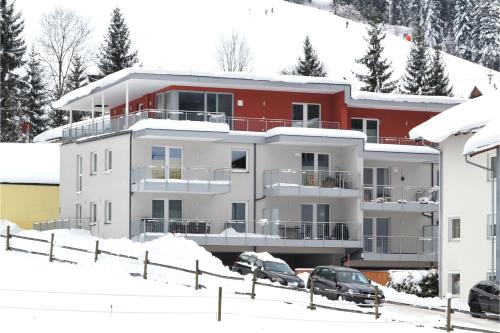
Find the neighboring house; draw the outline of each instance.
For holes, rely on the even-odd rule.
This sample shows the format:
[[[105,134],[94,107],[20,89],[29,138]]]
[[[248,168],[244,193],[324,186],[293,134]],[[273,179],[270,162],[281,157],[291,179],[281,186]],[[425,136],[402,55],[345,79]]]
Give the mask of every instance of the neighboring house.
[[[351,266],[377,268],[400,267],[427,268],[437,263],[438,151],[407,138],[408,130],[463,100],[449,97],[432,97],[363,93],[352,96],[349,83],[321,78],[289,76],[268,77],[242,73],[190,73],[132,68],[115,73],[65,95],[52,106],[71,112],[84,111],[92,113],[101,111],[110,116],[102,121],[73,124],[62,131],[61,162],[61,218],[90,218],[92,233],[103,237],[153,237],[165,232],[179,233],[205,247],[225,260],[244,250],[268,251],[286,258],[292,266],[313,266],[319,264],[340,264],[348,259]]]
[[[496,240],[494,219],[495,211],[495,182],[491,170],[496,156],[494,135],[500,136],[500,126],[491,120],[498,116],[498,107],[500,103],[500,94],[487,94],[449,109],[410,131],[411,138],[420,138],[439,144],[441,152],[441,178],[440,222],[441,248],[439,261],[440,279],[440,291],[442,295],[448,292],[457,297],[466,298],[471,287],[480,280],[494,279],[496,275],[495,260],[498,260],[498,244]],[[494,134],[489,136],[483,133]]]
[[[50,220],[59,218],[59,179],[60,175],[59,168],[59,157],[60,145],[49,143],[0,143],[0,219],[9,220],[26,229],[31,229],[33,222]]]

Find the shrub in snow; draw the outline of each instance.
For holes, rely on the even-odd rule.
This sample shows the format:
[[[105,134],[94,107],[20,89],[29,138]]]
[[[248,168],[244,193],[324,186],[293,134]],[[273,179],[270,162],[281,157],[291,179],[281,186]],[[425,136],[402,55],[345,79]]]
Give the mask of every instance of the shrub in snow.
[[[389,272],[390,276],[390,280],[386,285],[395,289],[399,292],[404,292],[410,294],[414,294],[420,297],[434,297],[438,295],[438,275],[437,270],[433,269],[428,270],[418,270],[398,271],[394,270]]]

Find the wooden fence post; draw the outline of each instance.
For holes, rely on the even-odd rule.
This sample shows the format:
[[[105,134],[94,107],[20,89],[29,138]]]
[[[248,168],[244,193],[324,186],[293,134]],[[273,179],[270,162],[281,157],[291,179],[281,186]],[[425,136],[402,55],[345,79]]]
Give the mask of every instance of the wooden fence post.
[[[315,307],[313,302],[314,288],[314,281],[311,277],[310,282],[310,303],[308,307],[308,309],[313,310],[315,310]]]
[[[447,298],[446,321],[446,332],[451,332],[453,329],[451,323],[451,312],[452,314],[451,305],[451,295],[449,294],[448,293]]]
[[[53,260],[53,254],[54,238],[54,233],[51,233],[50,247],[49,258],[49,262],[52,262]]]
[[[217,317],[217,321],[221,321],[221,317],[222,301],[222,287],[219,287],[218,298],[218,308]]]
[[[375,319],[378,319],[380,317],[379,310],[379,290],[378,286],[375,286],[375,298],[374,302],[375,308]]]
[[[257,274],[258,268],[257,268],[253,270],[252,284],[251,295],[251,299],[255,299],[255,287],[257,279]]]
[[[148,251],[145,252],[144,267],[143,278],[146,279],[147,279],[147,272],[148,256]]]
[[[199,288],[199,260],[196,260],[195,265],[195,290],[198,290]]]
[[[98,259],[99,249],[99,240],[96,240],[95,251],[95,258],[94,256],[95,263]]]
[[[7,226],[6,244],[6,251],[9,251],[10,249],[10,226]]]

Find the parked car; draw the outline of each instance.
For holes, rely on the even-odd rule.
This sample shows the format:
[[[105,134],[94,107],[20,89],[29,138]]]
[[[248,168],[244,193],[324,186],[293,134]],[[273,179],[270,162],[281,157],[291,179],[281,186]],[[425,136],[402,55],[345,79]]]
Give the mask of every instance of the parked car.
[[[500,292],[500,286],[498,281],[480,281],[469,290],[468,304],[470,308],[471,315],[474,317],[480,317],[482,313],[488,313],[499,314],[499,310],[500,298],[499,294]]]
[[[361,272],[355,269],[346,267],[332,266],[317,266],[310,275],[306,286],[310,288],[312,279],[314,286],[315,292],[334,300],[341,299],[358,303],[373,303],[375,298],[375,287],[371,285],[371,281]],[[379,290],[380,302],[385,299],[383,292]]]
[[[280,259],[273,256],[266,252],[260,253],[250,252],[246,252],[239,255],[238,259],[233,263],[232,270],[244,275],[251,273],[257,268],[257,277],[260,278],[267,279],[273,282],[279,282],[281,285],[302,288],[306,287],[304,281],[296,275],[287,264],[287,263]]]

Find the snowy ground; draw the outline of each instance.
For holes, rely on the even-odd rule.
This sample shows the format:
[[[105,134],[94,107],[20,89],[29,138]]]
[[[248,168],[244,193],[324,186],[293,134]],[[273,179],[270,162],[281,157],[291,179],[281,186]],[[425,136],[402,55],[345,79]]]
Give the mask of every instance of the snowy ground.
[[[78,265],[57,262],[49,263],[47,257],[5,250],[5,238],[0,239],[0,262],[2,266],[0,277],[0,320],[2,324],[2,331],[23,332],[30,330],[58,332],[68,331],[83,332],[88,330],[134,332],[138,330],[163,331],[176,327],[191,331],[198,329],[223,332],[266,332],[319,329],[329,324],[338,329],[370,330],[374,332],[425,332],[434,331],[433,326],[444,326],[444,314],[435,312],[424,315],[416,309],[388,306],[381,309],[382,317],[376,321],[372,315],[341,312],[323,309],[312,311],[307,309],[309,294],[260,286],[256,287],[256,298],[253,302],[248,296],[235,294],[235,292],[250,292],[251,280],[239,281],[225,280],[201,275],[200,282],[205,288],[194,291],[194,274],[148,266],[148,281],[129,273],[143,273],[142,257],[137,261],[101,254],[98,261],[94,263],[92,254],[64,250],[60,245],[68,245],[94,250],[95,238],[81,231],[55,230],[55,258],[77,261]],[[126,239],[114,240],[100,240],[100,249],[141,257],[147,249],[150,260],[194,270],[194,260],[199,259],[201,269],[225,275],[235,275],[216,258],[195,243],[181,238],[167,236],[150,242],[136,244]],[[48,253],[48,244],[12,238],[10,246]],[[342,301],[333,302],[316,296],[314,302],[349,309],[361,309],[351,303]],[[223,287],[222,322],[216,322],[217,294],[219,286]],[[23,231],[13,230],[21,235],[49,239],[50,232]],[[388,298],[393,296],[384,289]],[[0,232],[5,233],[0,222]],[[479,322],[473,326],[483,325]]]

